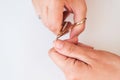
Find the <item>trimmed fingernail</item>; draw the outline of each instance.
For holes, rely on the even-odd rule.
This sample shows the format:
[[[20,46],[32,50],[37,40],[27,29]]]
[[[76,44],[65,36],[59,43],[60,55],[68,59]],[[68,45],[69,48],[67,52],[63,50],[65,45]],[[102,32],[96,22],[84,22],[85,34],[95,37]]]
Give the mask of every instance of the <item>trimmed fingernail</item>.
[[[78,36],[76,36],[72,39],[77,42],[78,42]]]
[[[74,43],[77,44],[78,44],[78,36],[75,36],[73,39]]]
[[[54,47],[58,49],[62,49],[64,44],[65,43],[61,40],[56,40],[54,43]]]

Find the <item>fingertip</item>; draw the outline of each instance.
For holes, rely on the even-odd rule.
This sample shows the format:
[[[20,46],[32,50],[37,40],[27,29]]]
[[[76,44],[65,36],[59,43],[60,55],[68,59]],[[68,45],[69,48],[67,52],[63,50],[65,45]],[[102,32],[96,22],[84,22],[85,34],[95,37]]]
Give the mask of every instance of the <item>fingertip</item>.
[[[75,37],[65,40],[66,41],[67,41],[74,44],[78,44],[78,36],[75,36]]]
[[[85,24],[81,24],[83,25],[76,26],[72,29],[70,34],[70,38],[74,38],[75,36],[79,36],[79,34],[83,32],[85,28]]]
[[[78,44],[78,36],[74,36],[76,37],[71,38],[71,40],[74,44]]]

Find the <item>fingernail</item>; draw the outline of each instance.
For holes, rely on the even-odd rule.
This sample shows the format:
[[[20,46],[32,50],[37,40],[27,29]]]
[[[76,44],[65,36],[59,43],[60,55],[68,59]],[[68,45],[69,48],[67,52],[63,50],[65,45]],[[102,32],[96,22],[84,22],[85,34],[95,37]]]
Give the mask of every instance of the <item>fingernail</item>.
[[[77,44],[78,44],[78,36],[75,36],[74,39],[74,43]]]
[[[78,36],[76,36],[72,39],[76,42],[78,42]]]
[[[58,40],[54,42],[54,47],[58,49],[62,49],[64,44],[65,43],[61,40]]]
[[[75,44],[78,44],[78,36],[76,36],[74,37],[69,39],[69,41]]]

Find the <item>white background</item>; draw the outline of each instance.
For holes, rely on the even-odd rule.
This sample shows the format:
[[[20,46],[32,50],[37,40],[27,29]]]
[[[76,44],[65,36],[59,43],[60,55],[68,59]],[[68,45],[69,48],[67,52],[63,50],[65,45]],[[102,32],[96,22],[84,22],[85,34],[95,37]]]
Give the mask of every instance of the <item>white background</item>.
[[[0,80],[64,80],[64,76],[57,66],[52,62],[48,56],[48,51],[52,46],[52,41],[55,40],[55,35],[54,35],[46,28],[45,27],[37,17],[35,13],[32,5],[31,0],[0,0]],[[80,39],[81,42],[91,45],[98,49],[101,49],[113,52],[117,54],[120,54],[120,0],[86,0],[86,1],[88,5],[88,14],[87,18],[88,18],[85,32],[81,34]]]

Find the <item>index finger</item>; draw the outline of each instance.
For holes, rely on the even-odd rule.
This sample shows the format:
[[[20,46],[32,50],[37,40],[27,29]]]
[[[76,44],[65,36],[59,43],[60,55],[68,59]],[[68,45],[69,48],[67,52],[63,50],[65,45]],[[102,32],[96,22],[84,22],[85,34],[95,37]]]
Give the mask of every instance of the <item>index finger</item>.
[[[48,8],[47,21],[47,26],[53,33],[58,34],[60,30],[61,26],[62,28],[63,14],[64,4],[63,0],[51,0],[51,2],[49,4]]]
[[[56,50],[57,51],[63,55],[73,58],[75,58],[84,62],[87,63],[91,61],[89,56],[87,52],[84,48],[80,47],[77,46],[72,43],[71,43],[67,41],[58,40],[54,42],[54,47]]]

